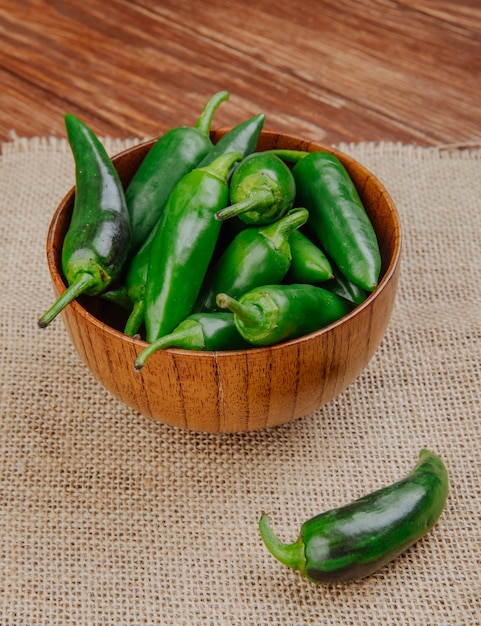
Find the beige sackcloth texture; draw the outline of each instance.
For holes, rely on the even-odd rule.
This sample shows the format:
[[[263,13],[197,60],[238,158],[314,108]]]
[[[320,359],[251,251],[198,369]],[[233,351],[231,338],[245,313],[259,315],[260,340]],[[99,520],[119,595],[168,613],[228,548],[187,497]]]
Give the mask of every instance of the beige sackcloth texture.
[[[73,349],[60,318],[44,331],[37,328],[37,318],[52,302],[53,295],[45,258],[46,232],[55,207],[74,181],[71,155],[64,139],[15,140],[4,145],[0,163],[1,399],[0,625],[5,626],[70,625],[206,625],[368,625],[472,626],[481,623],[481,393],[481,150],[431,149],[389,144],[346,145],[341,147],[371,169],[391,193],[402,219],[404,242],[402,275],[394,314],[380,348],[358,380],[332,403],[296,422],[267,431],[232,435],[199,434],[175,429],[141,416],[112,398],[90,374]],[[450,474],[450,493],[444,512],[433,531],[396,560],[371,577],[355,583],[325,587],[313,585],[271,557],[260,540],[256,524],[261,513],[269,512],[274,530],[285,541],[294,541],[302,522],[314,514],[345,503],[402,477],[412,469],[423,446],[442,456]],[[104,141],[111,155],[136,142]]]

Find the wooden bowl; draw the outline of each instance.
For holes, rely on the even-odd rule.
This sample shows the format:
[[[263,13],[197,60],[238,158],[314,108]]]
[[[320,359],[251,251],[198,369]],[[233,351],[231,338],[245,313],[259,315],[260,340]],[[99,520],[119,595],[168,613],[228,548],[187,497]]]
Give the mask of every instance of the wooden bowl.
[[[195,352],[169,348],[152,356],[140,373],[134,370],[134,360],[146,344],[142,340],[127,337],[121,332],[124,320],[117,309],[97,298],[83,298],[67,306],[62,315],[68,333],[82,360],[109,392],[140,413],[170,425],[203,432],[236,432],[270,428],[305,416],[333,399],[357,378],[372,357],[385,333],[393,307],[399,278],[401,242],[399,217],[390,196],[373,174],[352,158],[330,147],[274,132],[262,132],[258,150],[277,148],[332,152],[341,160],[353,179],[375,229],[381,249],[382,271],[379,286],[363,303],[346,316],[322,330],[273,347],[221,352]],[[71,189],[57,208],[50,225],[47,241],[47,258],[56,298],[65,290],[65,282],[61,269],[61,248],[73,209],[74,189]],[[154,142],[149,141],[122,152],[112,159],[125,186]],[[223,133],[218,131],[211,134],[215,142]]]

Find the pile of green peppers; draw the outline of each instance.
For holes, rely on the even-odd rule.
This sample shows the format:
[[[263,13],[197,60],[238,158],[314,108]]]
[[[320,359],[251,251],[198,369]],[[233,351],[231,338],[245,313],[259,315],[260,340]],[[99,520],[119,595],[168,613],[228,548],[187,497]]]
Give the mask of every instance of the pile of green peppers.
[[[170,347],[194,350],[233,350],[276,344],[317,330],[337,320],[359,305],[378,284],[382,264],[376,235],[353,182],[339,160],[331,153],[282,150],[255,151],[266,116],[262,113],[240,123],[213,145],[209,134],[215,111],[230,95],[224,91],[215,94],[205,106],[195,126],[170,129],[154,143],[125,189],[104,147],[88,126],[72,114],[65,115],[66,128],[75,163],[76,185],[72,218],[62,246],[62,268],[68,287],[39,320],[40,327],[46,327],[62,309],[80,295],[99,296],[129,311],[124,334],[145,337],[148,344],[133,363],[139,371],[154,352]],[[320,583],[346,582],[369,575],[400,554],[433,527],[445,506],[449,481],[444,463],[431,452],[422,449],[418,464],[406,478],[341,508],[317,515],[303,524],[298,539],[292,544],[283,544],[272,531],[267,514],[260,517],[259,530],[267,549],[282,563],[301,572],[309,580]]]
[[[230,97],[227,91],[215,93],[206,104],[196,124],[170,129],[154,143],[125,189],[103,145],[88,126],[72,114],[65,115],[66,131],[75,162],[76,183],[73,215],[62,249],[62,268],[68,288],[38,322],[45,328],[68,303],[81,295],[98,296],[128,309],[125,335],[144,337],[149,344],[134,362],[139,371],[153,353],[168,346],[192,350],[232,350],[271,345],[313,332],[339,319],[363,301],[379,282],[381,259],[375,233],[354,184],[340,161],[330,153],[277,150],[257,152],[257,144],[266,116],[262,113],[240,123],[213,145],[210,135],[212,122],[219,105]]]

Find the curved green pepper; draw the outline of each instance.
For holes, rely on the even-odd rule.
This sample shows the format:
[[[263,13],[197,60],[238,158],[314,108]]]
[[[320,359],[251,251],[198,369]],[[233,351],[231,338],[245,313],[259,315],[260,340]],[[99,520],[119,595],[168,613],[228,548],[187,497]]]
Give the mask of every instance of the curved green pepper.
[[[295,230],[290,236],[289,241],[292,258],[290,267],[286,277],[286,282],[295,283],[308,283],[315,284],[324,282],[333,278],[333,272],[331,264],[323,251],[306,236],[302,232]]]
[[[231,165],[243,157],[235,152],[223,155],[204,168],[195,169],[187,174],[179,181],[169,197],[163,212],[153,240],[145,289],[145,320],[147,342],[152,342],[171,331],[191,313],[198,296],[215,248],[222,223],[215,219],[215,213],[228,203],[228,191],[227,176]]]
[[[210,137],[210,129],[214,114],[221,103],[228,99],[229,94],[226,90],[215,94],[207,103],[194,127],[181,127],[169,129],[155,142],[141,163],[126,189],[125,195],[131,221],[132,237],[130,254],[133,255],[143,243],[157,222],[171,192],[180,178],[197,166],[204,157],[210,153],[213,147]]]
[[[204,351],[235,350],[246,348],[248,344],[242,339],[235,325],[232,313],[226,312],[215,312],[210,313],[196,313],[189,316],[183,321],[170,333],[158,339],[150,344],[139,354],[134,363],[135,369],[140,371],[148,359],[157,351],[168,348],[177,348],[189,350]]]
[[[130,223],[122,184],[110,158],[99,140],[88,126],[72,114],[66,114],[65,121],[68,138],[75,162],[75,176],[76,180],[74,206],[71,221],[62,246],[62,267],[68,287],[51,308],[42,315],[38,322],[40,327],[45,327],[73,300],[83,294],[94,296],[101,293],[115,280],[120,276],[127,258],[130,242]]]
[[[246,341],[256,346],[268,346],[311,333],[337,320],[349,312],[351,308],[344,299],[320,287],[307,284],[295,284],[291,285],[269,285],[252,289],[237,300],[224,293],[217,295],[218,307],[232,310],[237,328]]]
[[[398,482],[363,497],[345,506],[325,512],[310,519],[302,525],[298,539],[293,544],[284,544],[276,537],[271,529],[267,514],[260,517],[259,528],[263,541],[272,555],[285,565],[299,571],[310,581],[325,584],[351,581],[370,575],[398,556],[432,529],[442,513],[448,493],[448,475],[442,459],[424,448],[420,453],[419,461],[411,473]]]
[[[273,223],[262,227],[248,227],[236,235],[217,262],[208,272],[198,300],[196,306],[196,310],[211,311],[217,309],[216,298],[217,294],[224,292],[235,298],[258,286],[280,283],[289,269],[291,261],[291,257],[289,241],[292,233],[306,222],[308,218],[308,212],[303,208],[292,211],[287,215]]]
[[[320,152],[313,152],[297,163],[292,170],[298,192],[298,201],[310,211],[310,220],[309,225],[316,234],[323,247],[346,277],[351,281],[367,291],[371,291],[377,286],[381,264],[381,257],[375,232],[352,180],[339,159],[330,153]]]
[[[275,155],[264,152],[257,152],[246,157],[236,168],[230,182],[230,205],[216,214],[216,219],[223,220],[236,216],[249,225],[262,225],[270,223],[280,218],[293,206],[296,192],[295,182],[291,172],[284,162]]]

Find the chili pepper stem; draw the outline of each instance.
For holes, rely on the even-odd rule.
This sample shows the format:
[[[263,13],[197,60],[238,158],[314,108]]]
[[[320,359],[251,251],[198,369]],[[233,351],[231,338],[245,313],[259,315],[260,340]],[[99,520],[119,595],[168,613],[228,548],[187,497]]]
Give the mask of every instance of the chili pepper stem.
[[[262,234],[272,241],[273,245],[278,248],[282,245],[286,238],[295,230],[301,227],[307,221],[309,214],[307,210],[303,208],[298,208],[291,211],[283,218],[259,229]]]
[[[205,136],[209,135],[211,125],[215,113],[220,104],[229,98],[229,92],[225,91],[221,91],[213,95],[211,99],[207,102],[195,126],[196,129]]]
[[[233,204],[219,211],[215,214],[215,218],[220,221],[223,221],[240,215],[246,213],[255,208],[257,210],[262,211],[262,209],[271,207],[275,201],[275,197],[272,191],[266,188],[259,188],[256,192],[254,197],[249,197],[243,200]]]
[[[132,337],[137,334],[144,320],[145,308],[145,299],[140,300],[136,301],[130,314],[127,320],[124,330],[124,334],[128,336]]]
[[[220,156],[213,162],[201,168],[198,168],[199,171],[206,172],[214,176],[223,181],[227,181],[227,176],[230,168],[234,163],[242,160],[242,154],[238,152],[234,151],[223,154]]]
[[[197,329],[190,326],[181,331],[176,330],[173,332],[166,335],[149,344],[137,357],[134,362],[135,371],[140,371],[143,367],[148,359],[156,352],[164,348],[175,347],[187,340],[191,339],[194,335],[198,334]]]
[[[304,571],[306,561],[304,551],[304,543],[301,536],[294,543],[288,544],[281,542],[272,530],[269,520],[268,515],[263,514],[260,519],[258,524],[260,533],[263,541],[267,549],[271,554],[275,558],[288,567],[295,570]]]
[[[87,273],[82,273],[77,281],[73,282],[57,300],[52,307],[43,314],[38,321],[38,325],[41,329],[47,327],[54,318],[71,302],[90,288],[97,284],[97,278],[91,274]]]
[[[224,293],[216,295],[216,303],[221,308],[230,310],[233,313],[241,320],[245,326],[255,326],[262,317],[256,306],[250,305],[249,306],[241,303],[237,300]]]

